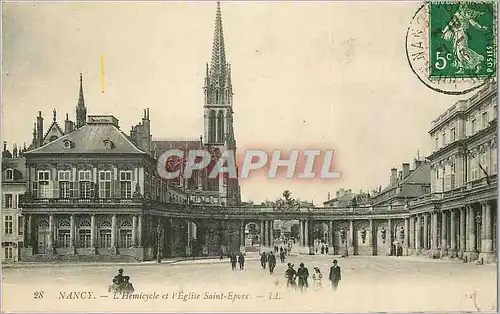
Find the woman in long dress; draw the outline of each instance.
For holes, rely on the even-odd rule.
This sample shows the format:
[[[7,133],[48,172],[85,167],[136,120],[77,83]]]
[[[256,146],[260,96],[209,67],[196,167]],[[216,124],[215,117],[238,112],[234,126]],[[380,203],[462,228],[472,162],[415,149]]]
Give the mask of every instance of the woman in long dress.
[[[454,56],[453,67],[457,69],[457,74],[464,73],[464,70],[473,70],[477,73],[481,69],[481,64],[485,58],[483,56],[469,48],[469,37],[467,31],[471,26],[479,30],[486,30],[487,26],[482,26],[475,21],[475,18],[483,14],[483,12],[479,12],[468,8],[467,4],[462,3],[459,7],[458,11],[455,13],[450,21],[443,30],[443,38],[448,41],[453,41],[453,54]]]

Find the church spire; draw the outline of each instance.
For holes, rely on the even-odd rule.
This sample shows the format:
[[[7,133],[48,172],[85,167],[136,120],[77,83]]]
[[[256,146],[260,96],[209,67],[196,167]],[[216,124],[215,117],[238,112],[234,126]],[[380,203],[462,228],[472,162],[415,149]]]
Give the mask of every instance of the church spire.
[[[217,6],[215,24],[214,37],[212,53],[210,72],[210,77],[212,83],[221,87],[224,87],[225,83],[227,65],[226,64],[226,60],[224,40],[222,22],[221,10],[220,6],[220,2],[217,2]]]
[[[87,109],[86,109],[84,100],[83,89],[83,82],[82,73],[80,73],[80,86],[79,93],[78,104],[76,108],[76,120],[77,128],[79,128],[86,124]]]

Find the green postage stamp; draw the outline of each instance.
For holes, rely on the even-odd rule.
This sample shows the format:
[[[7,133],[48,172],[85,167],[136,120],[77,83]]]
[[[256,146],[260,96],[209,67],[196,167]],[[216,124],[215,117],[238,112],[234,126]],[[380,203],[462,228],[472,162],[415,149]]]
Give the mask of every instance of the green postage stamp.
[[[459,77],[463,78],[491,76],[495,71],[494,14],[494,2],[482,2],[476,3],[472,2],[436,3],[431,2],[429,15],[430,21],[429,51],[430,65],[430,78],[453,77]]]
[[[496,76],[496,2],[492,1],[471,2],[457,1],[431,1],[423,4],[415,14],[408,29],[406,39],[406,48],[407,58],[411,69],[422,83],[433,90],[447,94],[462,94],[467,93],[480,87],[487,81]]]

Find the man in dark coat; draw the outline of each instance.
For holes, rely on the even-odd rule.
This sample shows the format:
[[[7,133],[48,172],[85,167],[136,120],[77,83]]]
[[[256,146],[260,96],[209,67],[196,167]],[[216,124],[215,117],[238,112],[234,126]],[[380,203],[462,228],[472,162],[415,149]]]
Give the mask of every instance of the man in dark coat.
[[[267,258],[269,267],[270,274],[274,274],[274,269],[276,265],[276,258],[273,252],[271,251]]]
[[[341,270],[339,266],[337,264],[337,260],[335,260],[334,259],[333,264],[330,269],[329,279],[331,283],[332,287],[333,290],[336,291],[338,286],[338,284],[341,279]]]
[[[294,287],[295,289],[296,285],[296,272],[293,267],[294,267],[294,265],[290,263],[287,264],[288,267],[286,271],[285,272],[285,276],[287,279],[287,288]]]
[[[235,253],[233,251],[230,255],[230,259],[231,265],[232,270],[235,270],[236,268],[237,258]]]
[[[301,291],[303,291],[308,288],[308,281],[307,281],[309,274],[308,270],[304,265],[303,263],[300,263],[299,267],[297,271],[297,276],[299,279],[298,284]]]
[[[260,260],[262,268],[265,269],[266,267],[267,258],[265,252],[262,252]]]
[[[118,274],[114,277],[113,282],[114,283],[117,285],[119,285],[124,282],[123,269],[119,269],[118,272]]]
[[[244,269],[245,258],[242,252],[240,252],[238,258],[238,262],[241,270]]]

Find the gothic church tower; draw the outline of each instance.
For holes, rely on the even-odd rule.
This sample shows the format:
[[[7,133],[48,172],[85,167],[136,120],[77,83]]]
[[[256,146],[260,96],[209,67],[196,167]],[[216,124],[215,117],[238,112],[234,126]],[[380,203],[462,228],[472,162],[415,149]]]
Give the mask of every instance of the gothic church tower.
[[[231,69],[230,65],[226,60],[221,11],[219,2],[217,2],[217,6],[212,54],[210,65],[207,62],[206,69],[206,74],[204,88],[204,138],[205,146],[211,153],[218,149],[221,152],[228,150],[236,151],[236,143],[233,128],[233,96],[231,78]],[[222,200],[223,198],[227,205],[235,205],[240,203],[240,193],[238,180],[220,177],[219,182],[209,184],[208,190],[218,190]]]

